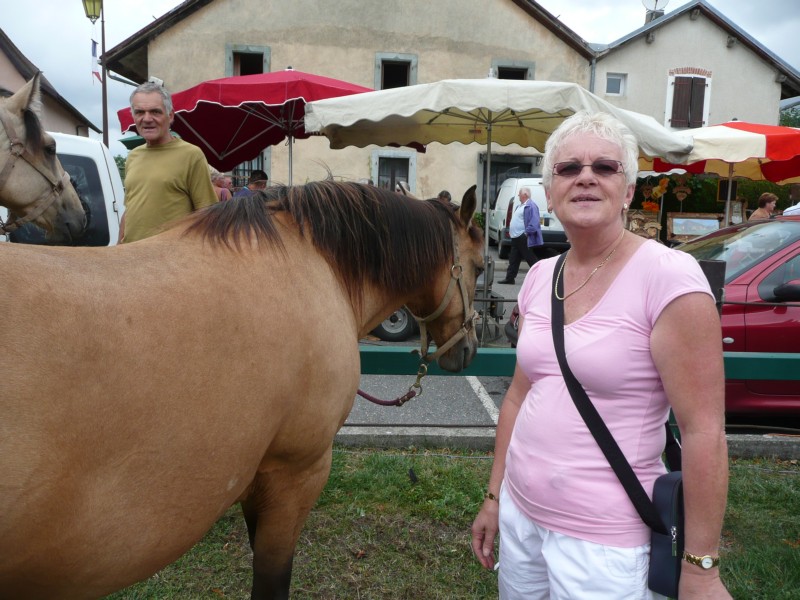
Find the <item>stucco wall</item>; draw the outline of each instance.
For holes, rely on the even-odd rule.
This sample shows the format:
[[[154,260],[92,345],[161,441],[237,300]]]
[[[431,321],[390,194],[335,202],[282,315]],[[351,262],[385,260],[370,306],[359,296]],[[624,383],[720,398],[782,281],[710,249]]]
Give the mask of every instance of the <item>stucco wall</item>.
[[[694,21],[686,14],[656,30],[654,42],[648,44],[643,37],[628,43],[597,62],[595,91],[598,95],[623,108],[649,114],[669,128],[669,115],[665,114],[667,95],[673,92],[668,87],[670,69],[685,67],[697,67],[711,71],[711,87],[708,124],[716,124],[733,119],[777,125],[779,118],[780,84],[775,81],[775,70],[738,42],[727,48],[728,34],[703,16]],[[624,96],[605,95],[607,73],[627,73],[627,89]]]
[[[43,107],[41,120],[45,130],[49,131],[86,136],[88,133],[85,126],[80,126],[73,115],[51,97],[46,95],[42,94]],[[25,85],[26,81],[4,54],[0,51],[0,86],[12,92],[16,92]]]
[[[412,54],[418,56],[418,84],[449,78],[485,78],[494,60],[535,62],[535,79],[573,81],[588,86],[589,62],[509,0],[372,0],[346,0],[325,4],[312,0],[282,0],[265,3],[254,0],[233,0],[211,3],[155,39],[149,46],[149,74],[163,79],[169,90],[178,91],[205,80],[225,76],[225,44],[269,46],[271,58],[270,70],[275,71],[290,65],[295,69],[350,81],[373,88],[377,52]],[[410,183],[417,194],[429,198],[445,187],[458,199],[466,188],[477,182],[478,156],[484,147],[430,144],[426,153],[417,155],[417,180]],[[326,168],[339,178],[356,179],[369,176],[371,148],[330,150],[326,139],[309,139],[296,142],[293,155],[293,183],[326,177]],[[271,180],[285,183],[288,179],[288,156],[285,144],[271,148]],[[534,154],[533,150],[495,147],[495,151]]]

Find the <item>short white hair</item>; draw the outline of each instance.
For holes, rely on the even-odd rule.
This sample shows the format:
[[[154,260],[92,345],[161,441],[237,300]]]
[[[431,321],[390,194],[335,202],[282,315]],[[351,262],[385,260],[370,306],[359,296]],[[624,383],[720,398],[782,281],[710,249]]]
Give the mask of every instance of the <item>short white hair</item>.
[[[581,134],[591,134],[617,145],[622,151],[622,163],[627,185],[635,184],[638,173],[638,159],[639,155],[638,142],[632,131],[620,121],[608,113],[601,112],[591,113],[584,111],[579,111],[565,120],[550,136],[545,145],[543,164],[542,183],[547,189],[551,186],[553,175],[553,168],[557,152],[563,142],[572,135]]]

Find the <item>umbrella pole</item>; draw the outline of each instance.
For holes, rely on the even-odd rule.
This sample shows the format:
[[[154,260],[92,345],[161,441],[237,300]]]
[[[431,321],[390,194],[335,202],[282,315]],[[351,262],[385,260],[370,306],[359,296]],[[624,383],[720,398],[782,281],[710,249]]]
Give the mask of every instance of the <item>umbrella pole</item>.
[[[485,185],[485,191],[483,195],[483,205],[482,209],[484,220],[484,265],[486,274],[490,271],[488,267],[489,257],[488,213],[489,202],[489,198],[491,187],[491,145],[492,134],[491,111],[489,111],[487,129],[487,155]],[[490,286],[489,285],[489,279],[486,275],[484,279],[483,294],[484,299],[480,346],[484,346],[490,306],[489,297]]]
[[[292,160],[293,136],[290,134],[288,137],[289,162],[288,183],[290,187],[292,184],[292,175],[293,167]]]
[[[734,167],[733,163],[729,163],[729,170],[727,192],[724,217],[724,223],[723,227],[727,227],[730,223],[730,210],[732,187],[733,173]]]

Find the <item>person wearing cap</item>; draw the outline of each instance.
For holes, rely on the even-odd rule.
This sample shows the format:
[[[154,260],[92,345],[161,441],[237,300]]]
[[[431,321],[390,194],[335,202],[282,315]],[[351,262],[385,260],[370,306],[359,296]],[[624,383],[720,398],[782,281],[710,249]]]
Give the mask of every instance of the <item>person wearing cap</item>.
[[[234,198],[248,197],[254,194],[255,192],[264,190],[267,186],[268,182],[268,176],[263,170],[257,169],[252,171],[248,179],[248,183],[234,194]]]

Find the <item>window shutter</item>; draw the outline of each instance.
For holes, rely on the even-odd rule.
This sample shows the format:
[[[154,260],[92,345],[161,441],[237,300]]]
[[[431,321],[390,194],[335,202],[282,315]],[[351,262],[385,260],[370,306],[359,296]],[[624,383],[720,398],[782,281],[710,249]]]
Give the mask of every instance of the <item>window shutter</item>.
[[[705,98],[706,79],[700,77],[692,78],[691,85],[691,99],[689,117],[689,127],[694,128],[703,126],[704,96]]]
[[[695,78],[687,77],[679,77],[675,76],[674,80],[673,101],[671,123],[672,127],[689,127],[689,115],[692,90],[692,80]]]

